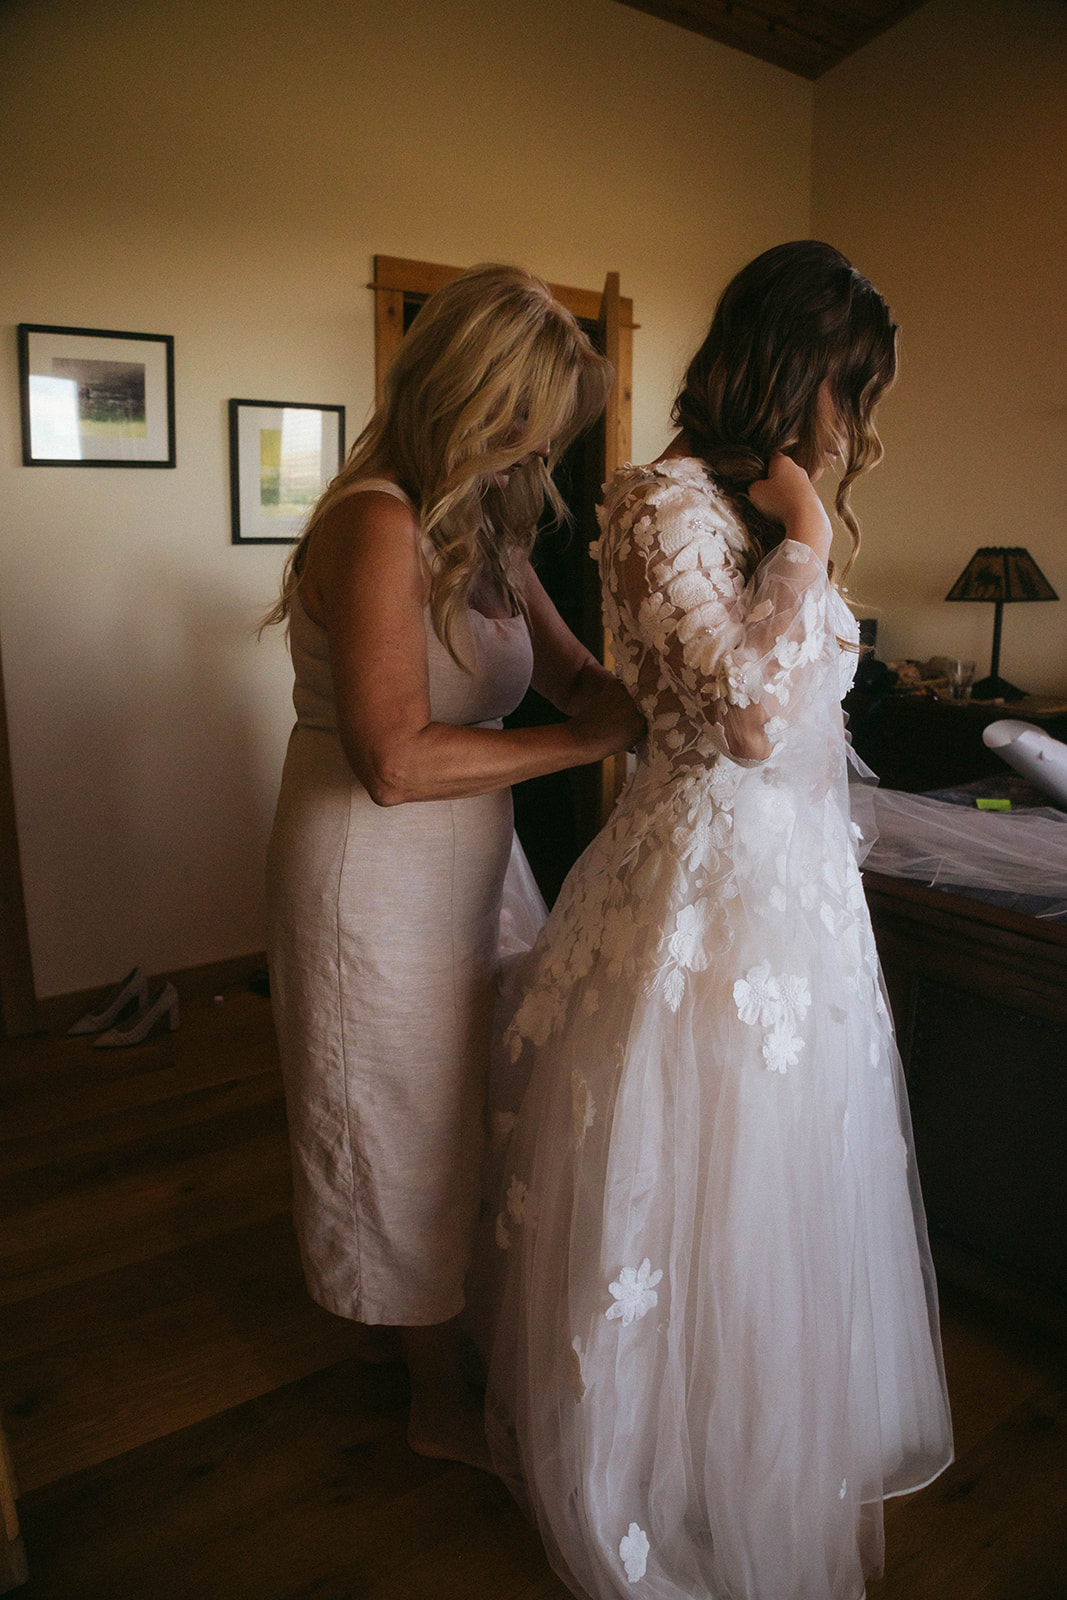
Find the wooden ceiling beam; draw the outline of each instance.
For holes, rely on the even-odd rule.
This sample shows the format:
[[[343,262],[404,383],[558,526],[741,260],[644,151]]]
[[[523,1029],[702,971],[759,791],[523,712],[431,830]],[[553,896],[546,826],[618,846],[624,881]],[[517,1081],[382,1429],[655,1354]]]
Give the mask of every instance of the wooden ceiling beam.
[[[728,45],[808,79],[815,79],[928,0],[784,0],[617,0],[627,6]]]

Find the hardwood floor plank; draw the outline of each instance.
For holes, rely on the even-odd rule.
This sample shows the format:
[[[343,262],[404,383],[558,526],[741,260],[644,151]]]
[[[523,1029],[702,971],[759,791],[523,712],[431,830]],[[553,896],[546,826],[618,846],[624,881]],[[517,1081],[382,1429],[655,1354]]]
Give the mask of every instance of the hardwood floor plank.
[[[207,979],[193,984],[180,1031],[114,1057],[73,1039],[0,1041],[0,1188],[7,1254],[0,1257],[0,1396],[27,1492],[20,1503],[32,1575],[24,1600],[568,1600],[532,1532],[497,1481],[463,1468],[416,1458],[405,1445],[406,1380],[401,1368],[367,1369],[350,1358],[356,1329],[316,1308],[304,1292],[289,1215],[288,1158],[270,1009],[240,986],[214,1007]],[[868,1587],[868,1600],[1067,1600],[1067,1366],[1061,1340],[1030,1331],[1010,1314],[954,1289],[941,1297],[959,1460],[935,1485],[887,1508],[887,1577]]]
[[[21,1333],[19,1354],[8,1353],[0,1368],[0,1406],[7,1418],[21,1484],[26,1490],[39,1487],[204,1419],[353,1355],[357,1334],[352,1324],[321,1309],[305,1293],[292,1228],[287,1217],[182,1251],[179,1265],[168,1258],[130,1267],[26,1303],[37,1310]],[[57,1326],[48,1326],[48,1309],[69,1299]]]
[[[1017,1572],[1020,1564],[1053,1551],[1064,1556],[1063,1576],[1067,1576],[1067,1390],[1048,1389],[1017,1408],[933,1484],[902,1506],[890,1506],[886,1518],[887,1559],[885,1579],[875,1592],[876,1600],[943,1600],[946,1595],[971,1597]],[[1058,1599],[1067,1593],[1066,1581]]]
[[[186,1243],[218,1234],[222,1220],[234,1229],[289,1210],[290,1186],[287,1134],[280,1130],[226,1150],[225,1159],[213,1154],[179,1164],[150,1188],[127,1185],[121,1195],[102,1195],[88,1226],[74,1201],[67,1200],[21,1229],[17,1244],[9,1244],[0,1262],[0,1305],[10,1303],[138,1261],[143,1261]]]
[[[17,1248],[23,1236],[32,1237],[55,1223],[57,1237],[61,1237],[66,1215],[75,1206],[80,1216],[105,1218],[117,1207],[126,1207],[130,1195],[151,1192],[166,1176],[199,1161],[212,1160],[229,1149],[286,1129],[284,1101],[277,1084],[275,1093],[252,1103],[107,1146],[0,1176],[0,1259],[12,1240]]]
[[[1007,1305],[983,1298],[979,1293],[952,1284],[941,1291],[943,1341],[953,1418],[957,1460],[962,1459],[1026,1401],[1050,1389],[1055,1391],[1067,1385],[1067,1344],[1054,1324],[1023,1322]]]
[[[295,1283],[300,1275],[295,1241],[289,1212],[282,1212],[261,1221],[196,1240],[145,1260],[47,1291],[9,1307],[0,1320],[0,1366],[94,1329],[105,1340],[143,1313],[173,1305],[208,1283],[225,1282],[235,1274],[253,1276],[272,1271]]]
[[[973,1590],[973,1600],[1067,1600],[1067,1558],[1063,1538],[1054,1540],[1054,1547],[1044,1551],[1028,1551],[1009,1569],[977,1578],[977,1586]]]
[[[40,1058],[19,1074],[7,1063],[7,1051],[21,1041],[4,1042],[4,1069],[0,1076],[0,1137],[7,1139],[65,1127],[103,1113],[121,1112],[130,1107],[170,1099],[195,1089],[224,1084],[276,1067],[277,1053],[264,1000],[248,996],[258,1009],[231,1028],[209,1014],[216,1008],[206,1007],[202,1026],[183,1028],[176,1034],[158,1035],[127,1051],[97,1052],[83,1040],[40,1041]],[[69,1058],[46,1072],[40,1065],[51,1053]]]
[[[516,1600],[537,1574],[548,1572],[543,1556],[502,1485],[483,1473],[415,1457],[404,1443],[406,1384],[400,1369],[365,1368],[354,1362],[341,1365],[22,1499],[23,1518],[32,1576],[25,1600],[190,1600],[281,1600],[299,1595],[347,1594],[370,1598],[461,1595],[484,1600]],[[478,1575],[476,1589],[437,1587],[470,1561]]]
[[[281,1077],[276,1070],[268,1070],[138,1105],[91,1116],[81,1121],[16,1137],[0,1137],[0,1181],[5,1175],[58,1165],[77,1157],[113,1150],[129,1143],[282,1097]]]

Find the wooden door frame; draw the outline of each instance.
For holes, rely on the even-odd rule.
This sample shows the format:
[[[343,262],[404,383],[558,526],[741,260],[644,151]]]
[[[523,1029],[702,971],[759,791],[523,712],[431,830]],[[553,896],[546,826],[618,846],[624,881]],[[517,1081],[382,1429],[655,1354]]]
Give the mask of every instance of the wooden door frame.
[[[2,661],[0,655],[0,1036],[13,1036],[35,1032],[38,1027],[37,1002],[35,993],[22,880],[10,760]]]
[[[374,255],[374,280],[368,286],[375,294],[375,355],[376,395],[380,402],[384,377],[403,336],[403,294],[427,296],[462,274],[465,268],[383,255]],[[629,459],[631,444],[633,305],[631,298],[619,297],[619,348],[615,362],[618,375],[617,394],[617,438],[620,461]],[[549,283],[549,287],[555,297],[578,319],[595,323],[601,318],[603,291],[577,288]]]

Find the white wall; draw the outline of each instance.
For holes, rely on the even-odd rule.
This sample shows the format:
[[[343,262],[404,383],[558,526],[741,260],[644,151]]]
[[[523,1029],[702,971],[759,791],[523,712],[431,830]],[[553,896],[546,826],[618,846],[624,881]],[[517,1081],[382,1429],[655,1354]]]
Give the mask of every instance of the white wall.
[[[760,248],[808,232],[812,86],[788,74],[605,0],[303,0],[299,7],[279,0],[6,0],[0,11],[0,227],[5,259],[0,318],[8,368],[0,389],[0,614],[22,858],[37,986],[43,996],[111,980],[136,960],[159,970],[254,951],[263,944],[262,859],[290,717],[290,670],[278,636],[256,645],[251,630],[276,589],[280,551],[229,545],[225,401],[234,396],[346,404],[349,440],[364,421],[372,396],[371,256],[376,252],[456,263],[492,258],[520,261],[558,282],[594,288],[616,267],[637,311],[634,455],[646,459],[663,445],[673,387],[725,279]],[[20,321],[165,333],[176,337],[178,465],[174,472],[21,467],[14,326]]]
[[[978,545],[1025,545],[1064,600],[1004,609],[1003,676],[1034,693],[1067,693],[1067,7],[1059,0],[934,0],[817,82],[812,226],[839,245],[886,294],[903,328],[901,376],[881,412],[886,461],[854,494],[868,540],[852,588],[880,612],[879,654],[887,658],[945,653],[977,658],[980,675],[988,671],[993,621],[991,605],[943,604],[944,596]]]

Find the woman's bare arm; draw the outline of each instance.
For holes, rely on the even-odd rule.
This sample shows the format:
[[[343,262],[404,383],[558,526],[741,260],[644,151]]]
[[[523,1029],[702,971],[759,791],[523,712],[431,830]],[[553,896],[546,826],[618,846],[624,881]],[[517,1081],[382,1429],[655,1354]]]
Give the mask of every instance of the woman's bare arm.
[[[534,657],[532,687],[559,710],[570,716],[580,712],[607,687],[616,681],[613,676],[574,635],[564,621],[530,565],[526,563],[519,580],[527,606]]]
[[[327,515],[311,542],[302,587],[308,612],[327,629],[341,744],[357,777],[379,805],[479,795],[531,777],[602,759],[633,742],[637,717],[627,694],[614,682],[590,698],[567,723],[539,728],[494,730],[432,722],[423,614],[428,578],[419,554],[416,519],[409,509],[390,495],[369,491],[340,502]]]

